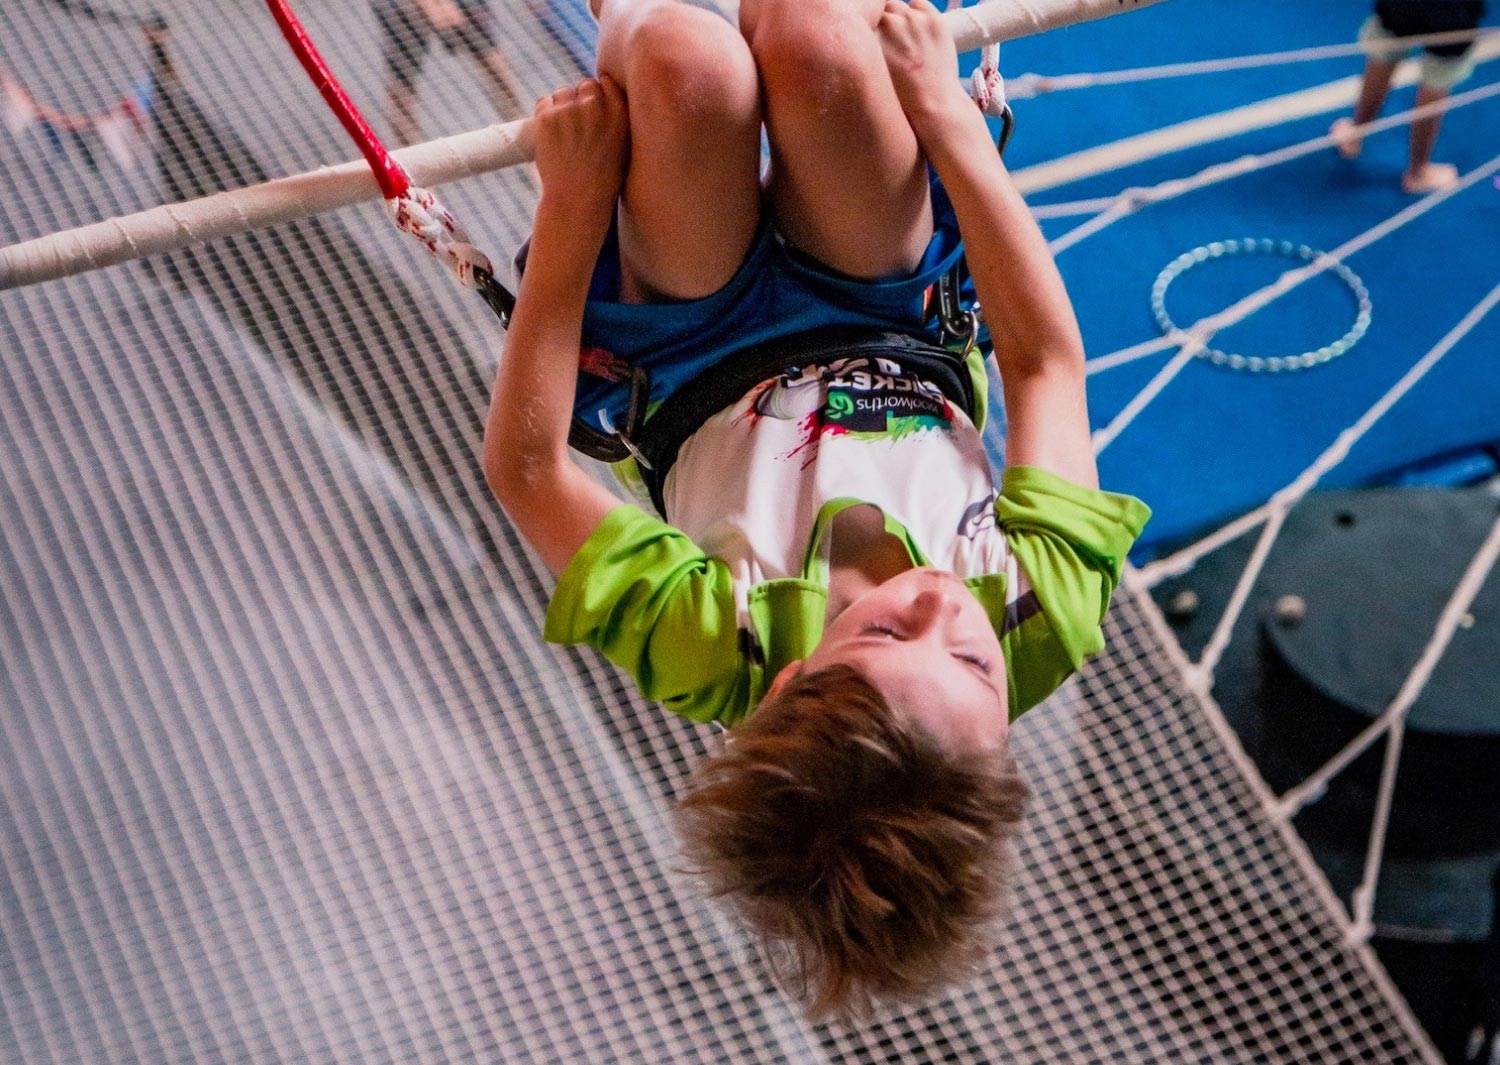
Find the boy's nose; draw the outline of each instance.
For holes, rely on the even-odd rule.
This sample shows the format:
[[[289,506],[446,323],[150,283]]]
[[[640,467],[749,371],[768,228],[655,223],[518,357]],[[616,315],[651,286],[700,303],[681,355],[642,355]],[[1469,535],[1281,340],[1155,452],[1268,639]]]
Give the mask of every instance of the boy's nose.
[[[914,628],[924,631],[939,622],[957,615],[962,606],[961,601],[953,594],[954,590],[947,582],[934,584],[918,593],[911,601],[912,624]]]

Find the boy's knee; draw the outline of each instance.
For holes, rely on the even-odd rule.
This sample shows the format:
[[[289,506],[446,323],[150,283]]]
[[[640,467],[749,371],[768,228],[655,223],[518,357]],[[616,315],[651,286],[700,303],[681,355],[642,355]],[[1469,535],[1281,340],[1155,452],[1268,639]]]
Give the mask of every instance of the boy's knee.
[[[781,100],[805,99],[810,105],[823,108],[840,98],[855,95],[865,79],[885,74],[883,62],[873,39],[863,42],[871,47],[863,49],[859,34],[849,32],[848,20],[858,17],[842,9],[829,18],[817,18],[817,4],[810,9],[780,9],[763,12],[747,36],[756,63],[769,93]]]
[[[665,4],[653,7],[631,30],[626,85],[632,107],[670,115],[677,120],[704,120],[710,122],[739,118],[758,108],[759,89],[755,65],[747,44],[732,25],[710,12],[683,4]]]
[[[740,28],[746,39],[754,44],[758,35],[769,32],[806,36],[829,31],[838,36],[860,27],[872,28],[877,25],[883,11],[883,0],[741,0],[739,7]]]

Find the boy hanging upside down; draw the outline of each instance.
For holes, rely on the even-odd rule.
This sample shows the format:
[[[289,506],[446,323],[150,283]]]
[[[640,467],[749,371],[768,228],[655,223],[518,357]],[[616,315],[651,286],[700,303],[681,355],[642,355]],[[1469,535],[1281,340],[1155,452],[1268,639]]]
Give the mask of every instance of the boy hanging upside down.
[[[1089,437],[1082,344],[1060,275],[959,79],[953,40],[927,0],[743,0],[738,31],[711,13],[667,0],[602,0],[599,76],[539,101],[533,130],[543,190],[484,441],[485,476],[516,527],[560,579],[544,624],[549,641],[590,643],[633,674],[643,694],[692,719],[730,727],[723,752],[700,767],[680,811],[685,854],[764,942],[775,974],[818,1015],[859,1013],[874,1000],[912,999],[971,971],[989,949],[1026,792],[1008,752],[1009,721],[1044,698],[1103,643],[1100,625],[1127,553],[1150,512],[1138,499],[1099,491]],[[584,364],[649,369],[651,409],[628,465],[670,525],[598,486],[569,454],[569,422],[619,423],[622,384],[578,369]],[[1009,465],[996,492],[977,428],[987,409],[981,352],[944,349],[932,291],[963,253],[983,307],[1004,387]],[[772,145],[769,179],[760,177],[761,124]]]

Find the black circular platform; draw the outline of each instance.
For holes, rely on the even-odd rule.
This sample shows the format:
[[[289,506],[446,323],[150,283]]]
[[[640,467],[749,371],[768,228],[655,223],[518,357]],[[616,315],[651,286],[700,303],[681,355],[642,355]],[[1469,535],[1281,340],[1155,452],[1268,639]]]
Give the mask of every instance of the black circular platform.
[[[1389,706],[1415,665],[1457,583],[1495,521],[1500,504],[1490,492],[1430,489],[1388,489],[1327,493],[1307,498],[1287,525],[1260,582],[1265,636],[1288,669],[1333,701],[1358,714],[1375,717]],[[1485,584],[1406,720],[1410,730],[1459,737],[1500,737],[1500,576],[1493,576]]]
[[[1215,676],[1214,696],[1272,790],[1280,795],[1306,780],[1388,708],[1418,660],[1459,580],[1500,513],[1500,497],[1488,489],[1385,488],[1317,493],[1301,501],[1289,515]],[[1376,906],[1376,921],[1386,932],[1473,943],[1484,940],[1498,924],[1492,878],[1500,867],[1500,571],[1490,576],[1408,716]],[[1361,876],[1386,744],[1379,738],[1298,815],[1297,828],[1345,902]],[[1190,656],[1197,658],[1222,614],[1256,539],[1252,533],[1206,557],[1193,571],[1153,591]]]

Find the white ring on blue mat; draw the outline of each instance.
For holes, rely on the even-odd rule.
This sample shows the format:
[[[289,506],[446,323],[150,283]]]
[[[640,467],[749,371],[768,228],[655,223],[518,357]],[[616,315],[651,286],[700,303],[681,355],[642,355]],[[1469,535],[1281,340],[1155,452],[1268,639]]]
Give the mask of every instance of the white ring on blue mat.
[[[1372,308],[1368,290],[1358,276],[1344,263],[1335,261],[1327,268],[1343,281],[1355,299],[1357,311],[1353,325],[1341,338],[1320,348],[1289,356],[1245,356],[1206,346],[1197,355],[1232,369],[1254,372],[1274,372],[1303,369],[1324,363],[1344,354],[1360,340],[1369,328]],[[1177,257],[1160,272],[1152,286],[1151,298],[1153,314],[1163,335],[1189,335],[1172,320],[1165,307],[1167,289],[1174,280],[1191,267],[1211,260],[1233,255],[1278,255],[1310,263],[1327,259],[1326,253],[1285,240],[1244,239],[1217,241],[1193,249]]]

